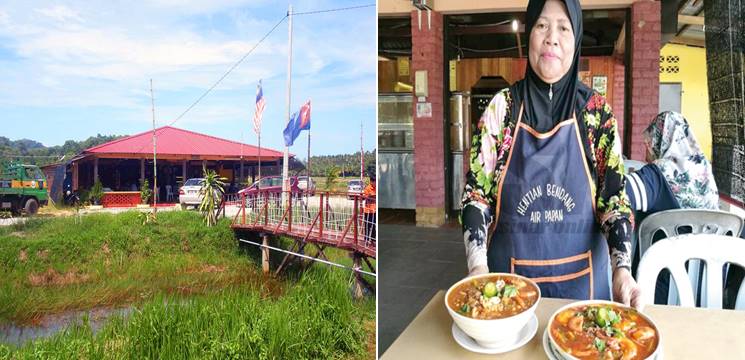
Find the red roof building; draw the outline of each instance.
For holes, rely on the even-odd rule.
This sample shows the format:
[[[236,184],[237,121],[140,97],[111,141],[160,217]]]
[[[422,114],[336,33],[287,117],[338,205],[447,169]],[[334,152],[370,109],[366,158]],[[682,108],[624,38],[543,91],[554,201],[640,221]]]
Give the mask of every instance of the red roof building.
[[[155,130],[156,147],[157,177],[160,198],[164,201],[173,199],[166,190],[166,185],[174,199],[178,200],[178,188],[187,178],[202,177],[204,167],[214,171],[228,179],[228,184],[241,184],[258,176],[259,155],[261,162],[261,175],[278,174],[284,153],[276,150],[254,146],[169,126],[164,126]],[[153,130],[126,137],[86,149],[70,161],[68,169],[73,190],[90,188],[98,178],[105,189],[113,191],[139,191],[144,178],[153,186]]]

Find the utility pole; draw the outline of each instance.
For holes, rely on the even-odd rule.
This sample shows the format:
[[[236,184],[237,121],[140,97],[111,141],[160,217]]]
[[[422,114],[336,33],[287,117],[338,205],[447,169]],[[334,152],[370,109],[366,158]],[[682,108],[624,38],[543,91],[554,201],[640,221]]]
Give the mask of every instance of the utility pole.
[[[156,130],[155,123],[154,100],[152,79],[150,79],[151,102],[152,110],[153,134],[152,132],[153,152],[153,158],[154,162],[153,173],[154,180],[153,185],[153,196],[154,212],[157,212],[157,200],[158,196],[157,189],[157,158],[156,160],[157,149]]]
[[[288,60],[287,83],[287,102],[286,123],[286,127],[288,123],[289,125],[291,109],[291,75],[292,53],[292,6],[291,3],[288,7],[288,28],[289,26],[288,35],[289,42],[288,51]],[[283,160],[283,175],[282,198],[282,202],[285,203],[285,199],[287,199],[287,192],[289,188],[288,167],[288,161],[289,147],[285,145]]]

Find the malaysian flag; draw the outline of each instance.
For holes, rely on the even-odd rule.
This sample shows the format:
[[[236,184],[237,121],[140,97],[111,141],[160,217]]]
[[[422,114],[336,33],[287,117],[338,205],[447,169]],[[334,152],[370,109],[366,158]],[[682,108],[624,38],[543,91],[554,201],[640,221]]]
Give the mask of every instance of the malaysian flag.
[[[256,107],[254,117],[254,129],[257,135],[261,134],[260,133],[262,116],[264,109],[265,105],[265,101],[263,95],[261,80],[260,80],[257,87],[256,103]]]

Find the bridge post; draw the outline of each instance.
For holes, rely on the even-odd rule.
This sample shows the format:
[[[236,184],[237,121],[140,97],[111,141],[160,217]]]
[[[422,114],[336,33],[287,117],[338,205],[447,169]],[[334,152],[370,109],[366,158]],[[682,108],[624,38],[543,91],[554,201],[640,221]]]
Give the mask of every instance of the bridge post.
[[[361,274],[359,272],[355,271],[354,275],[356,280],[354,286],[353,293],[354,299],[361,299],[363,296],[363,292],[362,288],[364,279],[363,281]],[[361,256],[357,252],[353,252],[353,268],[359,270],[357,269],[361,269]]]
[[[293,195],[291,191],[288,191],[288,207],[289,211],[288,216],[288,233],[292,233],[292,209]]]
[[[265,246],[268,246],[268,237],[270,237],[266,234],[262,234],[262,244],[264,245],[261,250],[262,254],[262,269],[264,274],[269,274],[270,269],[269,258],[269,249]]]
[[[246,206],[246,195],[244,192],[242,195],[241,193],[242,201],[242,225],[245,225],[246,223],[246,218],[245,214]]]
[[[356,194],[354,197],[354,205],[353,214],[354,228],[353,226],[354,236],[353,238],[355,249],[358,243],[358,199],[359,199]]]
[[[320,218],[319,231],[319,239],[323,239],[324,219],[323,213],[324,198],[324,194],[320,192],[319,201],[319,214]]]

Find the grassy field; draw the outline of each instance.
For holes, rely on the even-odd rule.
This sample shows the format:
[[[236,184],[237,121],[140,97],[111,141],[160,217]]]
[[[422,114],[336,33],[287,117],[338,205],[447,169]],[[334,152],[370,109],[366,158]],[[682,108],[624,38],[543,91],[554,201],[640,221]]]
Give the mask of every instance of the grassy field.
[[[313,177],[313,179],[316,184],[316,188],[318,191],[347,192],[347,185],[350,180],[358,180],[360,177],[351,177],[337,178],[335,182],[330,186],[330,189],[327,189],[326,182],[326,177]],[[369,180],[368,178],[364,178],[366,185]]]
[[[32,219],[24,224],[0,228],[0,323],[31,324],[49,314],[100,307],[137,306],[126,319],[115,316],[95,335],[88,324],[83,323],[53,337],[28,343],[21,347],[0,345],[0,358],[133,358],[150,357],[173,358],[340,358],[349,359],[374,358],[375,306],[374,297],[356,302],[349,295],[349,272],[316,265],[306,272],[282,280],[260,274],[256,257],[239,249],[227,219],[212,228],[205,227],[198,215],[192,212],[159,213],[157,224],[142,225],[136,212],[115,215],[103,214],[84,216],[79,224],[71,217]],[[328,255],[343,263],[349,261],[345,253],[332,251]]]

